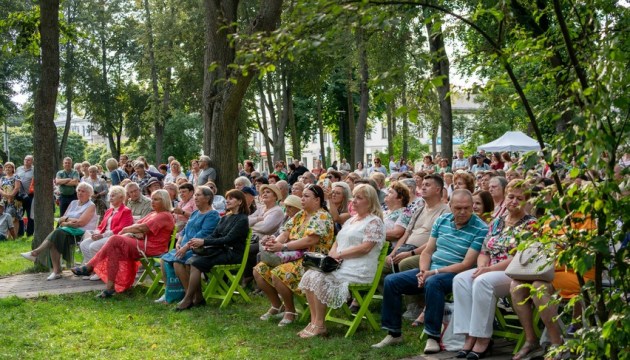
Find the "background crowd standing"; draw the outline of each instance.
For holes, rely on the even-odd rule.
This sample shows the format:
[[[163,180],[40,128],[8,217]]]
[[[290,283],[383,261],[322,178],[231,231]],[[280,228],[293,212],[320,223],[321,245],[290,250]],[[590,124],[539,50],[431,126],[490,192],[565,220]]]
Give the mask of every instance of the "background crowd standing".
[[[517,314],[527,338],[514,360],[545,354],[534,331],[533,313],[538,305],[549,304],[539,312],[551,349],[563,343],[563,332],[556,318],[558,307],[548,302],[555,292],[567,300],[581,291],[575,273],[568,268],[557,269],[553,282],[532,281],[543,294],[529,298],[529,289],[505,274],[522,232],[553,231],[561,237],[562,229],[536,228],[536,218],[544,214],[544,209],[535,208],[533,200],[544,188],[553,187],[548,166],[542,162],[528,170],[507,153],[494,153],[488,158],[483,151],[467,158],[461,149],[454,160],[427,155],[418,167],[391,157],[387,167],[377,157],[369,167],[358,161],[353,170],[344,158],[325,170],[319,161],[309,170],[297,160],[287,165],[279,160],[271,174],[260,174],[249,159],[239,166],[233,189],[218,195],[211,159],[204,155],[190,163],[187,172],[174,157],[156,168],[141,157],[131,161],[126,155],[106,161],[106,168],[66,158],[54,180],[60,213],[59,226],[44,239],[33,239],[33,250],[21,256],[53,269],[47,280],[61,279],[62,259],[72,265],[76,243],[83,255],[83,264],[70,269],[76,275],[107,284],[98,297],[110,297],[133,286],[141,256],[161,256],[163,276],[180,280],[183,290],[178,298],[161,297],[157,303],[178,302],[174,310],[181,311],[206,304],[201,289],[204,274],[218,264],[237,264],[242,261],[250,228],[252,232],[247,269],[243,281],[268,298],[270,307],[260,320],[277,319],[280,327],[293,323],[297,317],[293,295],[306,296],[312,320],[298,335],[303,338],[326,335],[325,311],[348,304],[354,312],[359,307],[349,294],[348,284],[373,282],[382,246],[390,248],[383,271],[381,325],[388,335],[374,347],[379,348],[402,343],[402,318],[412,320],[414,326],[422,325],[428,338],[424,352],[428,354],[441,351],[440,342],[446,300],[452,296],[454,302],[453,331],[466,337],[458,358],[480,359],[491,351],[493,325],[497,301],[507,300]],[[28,155],[17,170],[12,162],[5,163],[0,182],[0,239],[33,234],[33,157]],[[328,274],[307,269],[301,262],[305,251],[324,253],[341,263],[338,269]],[[572,167],[583,166],[557,158],[555,165],[566,183],[579,187],[600,178],[596,170],[571,180],[568,175]],[[597,227],[587,214],[574,214],[574,226],[589,232]],[[630,166],[630,153],[621,157],[615,173],[621,184],[623,168]],[[570,334],[579,326],[580,306],[574,307],[574,320],[565,333]],[[177,232],[175,249],[167,251],[172,232]],[[593,279],[593,272],[584,275],[586,281]],[[627,189],[620,189],[621,196],[627,196]]]

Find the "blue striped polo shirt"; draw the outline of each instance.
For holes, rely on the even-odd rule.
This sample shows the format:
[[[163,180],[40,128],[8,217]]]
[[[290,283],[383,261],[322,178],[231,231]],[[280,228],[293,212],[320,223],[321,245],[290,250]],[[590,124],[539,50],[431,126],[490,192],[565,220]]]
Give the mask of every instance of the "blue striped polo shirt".
[[[431,237],[437,238],[436,245],[436,249],[432,255],[430,270],[439,269],[449,265],[460,263],[464,260],[466,254],[469,248],[479,252],[488,230],[487,224],[474,213],[467,224],[459,229],[457,229],[454,220],[454,215],[451,213],[441,215],[437,218],[432,228]]]

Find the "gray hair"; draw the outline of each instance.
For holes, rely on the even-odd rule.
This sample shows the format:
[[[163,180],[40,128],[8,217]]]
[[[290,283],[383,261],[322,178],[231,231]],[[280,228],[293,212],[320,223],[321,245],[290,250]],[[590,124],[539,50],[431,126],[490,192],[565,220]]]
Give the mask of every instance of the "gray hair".
[[[203,155],[199,157],[199,161],[206,163],[209,166],[211,162],[211,161],[210,157],[206,155]]]
[[[275,184],[279,189],[283,195],[283,196],[287,196],[288,195],[290,191],[288,182],[284,180],[280,180]],[[281,199],[280,199],[278,200],[283,200]]]
[[[126,196],[126,191],[124,187],[117,185],[116,186],[112,186],[109,191],[109,193],[110,197],[116,195],[122,195],[123,198],[127,197]]]
[[[205,197],[209,198],[208,203],[208,204],[212,206],[213,202],[214,194],[212,190],[207,186],[203,185],[204,186],[199,186],[198,185],[197,190],[201,191],[201,192]]]
[[[505,190],[506,186],[507,186],[508,182],[506,178],[502,176],[495,176],[490,179],[489,182],[493,182],[493,181],[497,182],[498,181],[502,189]]]
[[[125,190],[128,192],[131,188],[136,187],[134,188],[140,189],[139,185],[138,184],[134,182],[132,182],[128,183],[125,187]]]
[[[234,184],[242,184],[245,186],[249,186],[249,188],[252,184],[250,180],[246,177],[244,176],[240,176],[234,180]]]
[[[77,190],[82,189],[86,191],[90,194],[90,196],[94,194],[94,192],[93,188],[90,184],[83,182],[82,182],[77,185]]]
[[[116,169],[118,167],[118,163],[116,159],[112,158],[110,158],[106,160],[106,165],[107,169],[111,171]]]

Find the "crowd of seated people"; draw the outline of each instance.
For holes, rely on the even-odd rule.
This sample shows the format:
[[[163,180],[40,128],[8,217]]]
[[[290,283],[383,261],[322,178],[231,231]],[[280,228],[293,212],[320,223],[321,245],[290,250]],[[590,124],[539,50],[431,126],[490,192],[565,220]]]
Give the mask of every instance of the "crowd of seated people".
[[[206,304],[202,292],[203,274],[220,264],[240,264],[244,255],[248,233],[252,232],[244,281],[266,296],[270,304],[269,310],[260,316],[260,320],[278,319],[278,326],[287,326],[298,320],[294,296],[304,297],[310,309],[310,322],[298,335],[304,339],[327,334],[325,319],[328,309],[353,303],[347,285],[383,280],[381,326],[388,333],[375,349],[402,343],[402,319],[412,319],[414,327],[423,324],[427,340],[424,353],[439,353],[445,303],[451,296],[454,302],[453,331],[466,337],[458,358],[481,359],[491,352],[494,317],[498,298],[509,298],[524,330],[525,342],[513,359],[525,359],[542,351],[534,330],[533,309],[546,304],[539,313],[553,347],[564,342],[557,320],[558,308],[548,303],[555,292],[568,299],[581,291],[574,271],[559,268],[554,282],[534,281],[531,285],[542,290],[540,295],[530,296],[529,288],[505,275],[523,232],[552,232],[561,237],[564,230],[552,228],[551,222],[537,227],[536,210],[529,199],[551,184],[545,166],[527,170],[507,153],[493,153],[489,160],[483,151],[467,159],[461,149],[454,160],[426,155],[415,173],[411,162],[391,159],[388,170],[377,157],[370,167],[359,161],[354,172],[344,159],[338,168],[323,168],[320,161],[311,171],[298,161],[288,164],[278,160],[271,174],[259,173],[250,160],[234,174],[233,189],[217,195],[216,171],[207,155],[192,161],[187,172],[175,158],[155,168],[141,157],[132,162],[126,155],[106,161],[107,174],[95,165],[80,163],[73,170],[72,159],[66,158],[55,179],[59,202],[63,210],[56,229],[45,239],[35,240],[33,250],[21,255],[53,269],[47,280],[62,279],[61,258],[72,263],[74,246],[79,245],[84,263],[71,269],[74,274],[107,284],[98,297],[110,297],[133,286],[141,257],[161,256],[162,278],[167,278],[166,269],[172,269],[186,292],[174,309],[181,311]],[[307,269],[301,261],[304,251],[324,253],[341,263],[338,269],[328,274]],[[3,206],[11,202],[21,179],[11,172],[13,164],[6,164],[4,182],[12,184],[3,188]],[[382,246],[390,247],[384,264],[383,279],[374,279]],[[579,214],[583,219],[570,225],[589,232],[595,228],[592,218]],[[175,228],[176,246],[169,251],[168,244]],[[583,276],[588,282],[594,275],[589,272]],[[584,186],[584,182],[576,180],[574,186]],[[165,296],[155,302],[166,303]]]

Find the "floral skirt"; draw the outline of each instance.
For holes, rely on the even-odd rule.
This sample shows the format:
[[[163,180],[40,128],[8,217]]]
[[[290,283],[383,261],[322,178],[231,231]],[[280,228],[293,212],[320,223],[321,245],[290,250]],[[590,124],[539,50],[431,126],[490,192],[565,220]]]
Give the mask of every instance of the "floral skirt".
[[[272,284],[272,276],[274,276],[281,280],[292,292],[298,295],[302,295],[298,286],[305,271],[305,269],[302,264],[302,260],[301,258],[295,261],[285,263],[273,268],[264,263],[259,263],[254,267],[254,271],[258,272],[269,284]]]

